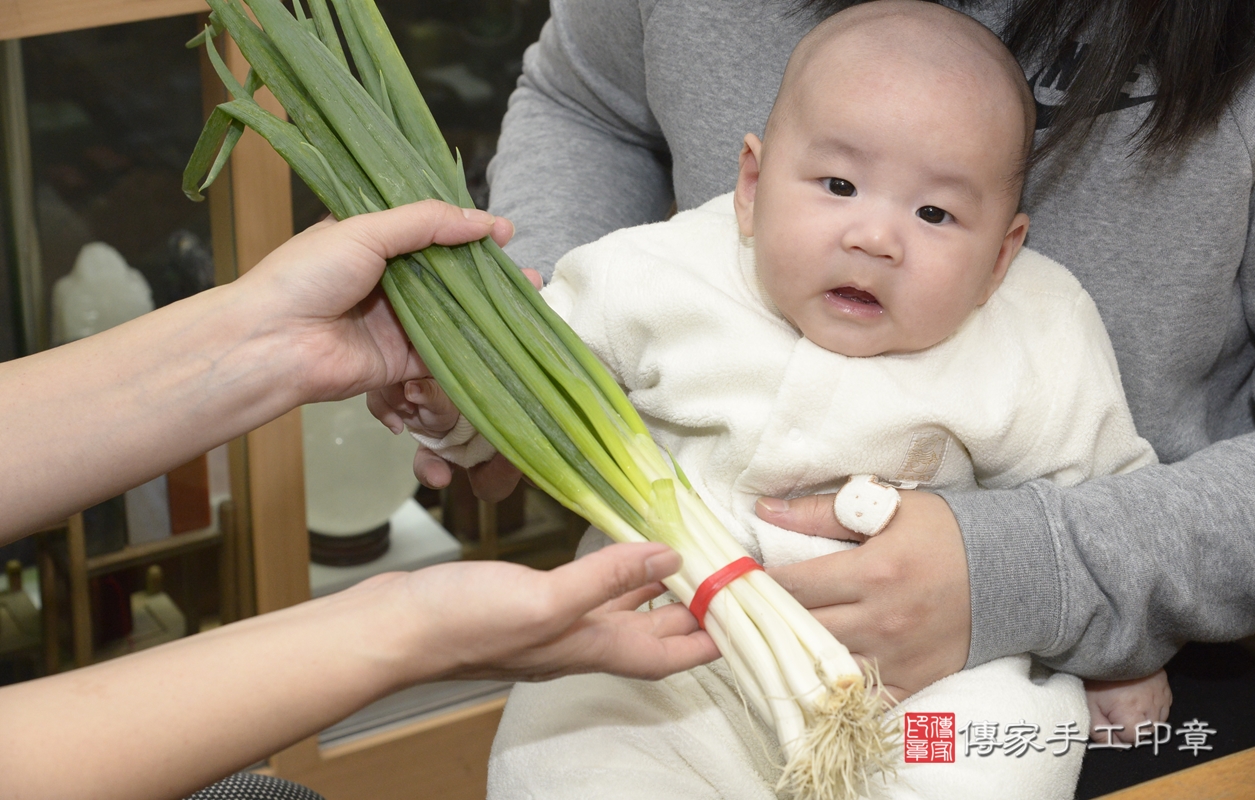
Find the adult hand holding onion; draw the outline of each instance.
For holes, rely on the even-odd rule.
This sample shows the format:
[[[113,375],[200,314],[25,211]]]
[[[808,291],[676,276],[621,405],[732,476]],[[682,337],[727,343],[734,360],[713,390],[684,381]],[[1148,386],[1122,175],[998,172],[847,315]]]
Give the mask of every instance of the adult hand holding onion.
[[[390,257],[435,244],[456,244],[486,236],[505,244],[514,232],[510,221],[473,209],[462,209],[430,199],[368,216],[340,221],[329,219],[312,226],[285,243],[282,254],[265,258],[228,289],[242,302],[265,305],[273,336],[290,349],[284,361],[301,364],[293,386],[300,394],[294,402],[313,402],[351,397],[371,389],[431,375],[411,346],[378,284]]]

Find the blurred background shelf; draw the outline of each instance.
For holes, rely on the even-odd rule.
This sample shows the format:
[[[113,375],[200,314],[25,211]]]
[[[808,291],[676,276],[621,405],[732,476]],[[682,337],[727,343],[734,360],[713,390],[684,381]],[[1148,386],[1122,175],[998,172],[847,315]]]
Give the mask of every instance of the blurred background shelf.
[[[84,565],[88,577],[94,577],[114,571],[147,564],[159,559],[178,556],[215,546],[222,542],[224,533],[216,527],[208,527],[154,542],[129,546],[117,551],[98,556],[85,558]]]

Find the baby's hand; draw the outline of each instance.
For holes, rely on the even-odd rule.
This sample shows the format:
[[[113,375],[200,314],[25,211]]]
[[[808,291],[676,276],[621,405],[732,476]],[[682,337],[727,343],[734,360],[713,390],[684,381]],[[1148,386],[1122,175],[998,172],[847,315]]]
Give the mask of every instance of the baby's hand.
[[[1099,730],[1104,726],[1123,726],[1123,728],[1111,730],[1111,741],[1134,744],[1137,736],[1137,725],[1147,722],[1165,722],[1173,699],[1165,672],[1161,669],[1152,675],[1138,679],[1119,681],[1085,681],[1086,697],[1091,716],[1090,736],[1092,741],[1106,743],[1108,739],[1108,730]]]
[[[396,434],[402,434],[407,430],[439,441],[454,429],[461,417],[455,406],[433,378],[426,377],[388,386],[368,394],[368,408],[377,419]],[[467,471],[475,497],[488,502],[497,502],[512,494],[522,474],[499,453],[483,461],[474,457]],[[440,490],[452,481],[450,453],[438,454],[420,444],[414,460],[414,474],[424,486]],[[543,285],[540,275],[536,270],[523,268],[522,272],[538,290]]]
[[[433,378],[425,377],[385,387],[368,393],[368,406],[372,414],[394,433],[401,434],[407,429],[438,438],[453,428],[459,416],[458,411]]]
[[[405,382],[403,389],[405,399],[414,411],[402,419],[409,430],[434,438],[440,438],[452,430],[459,420],[460,414],[446,393],[439,387],[434,378],[424,378]]]
[[[458,410],[433,378],[428,377],[390,386],[370,393],[367,402],[372,414],[395,433],[402,434],[408,430],[435,439],[441,439],[454,428],[460,417]],[[416,453],[414,464],[414,474],[423,485],[433,488],[442,488],[448,485],[452,477],[450,466],[441,456],[420,445]]]
[[[512,494],[522,474],[470,426],[433,378],[422,378],[370,393],[367,404],[374,416],[397,434],[410,433],[419,439],[414,461],[414,474],[425,487],[441,489],[449,485],[452,479],[452,464],[465,467],[475,496],[487,502],[498,502]]]

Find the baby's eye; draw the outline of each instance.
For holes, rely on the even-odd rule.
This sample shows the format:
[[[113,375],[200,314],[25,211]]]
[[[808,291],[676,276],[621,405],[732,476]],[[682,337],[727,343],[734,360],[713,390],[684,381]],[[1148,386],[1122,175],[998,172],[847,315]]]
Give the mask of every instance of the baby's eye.
[[[824,184],[828,191],[835,195],[845,197],[850,197],[856,195],[856,189],[853,184],[846,180],[839,178],[828,178],[824,180]]]
[[[952,218],[950,214],[944,210],[940,208],[932,206],[925,206],[917,209],[917,216],[926,222],[933,224],[939,224]]]

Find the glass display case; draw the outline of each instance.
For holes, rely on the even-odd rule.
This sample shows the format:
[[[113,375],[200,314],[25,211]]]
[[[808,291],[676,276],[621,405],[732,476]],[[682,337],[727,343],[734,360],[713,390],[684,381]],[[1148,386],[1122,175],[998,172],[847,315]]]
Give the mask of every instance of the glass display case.
[[[199,25],[194,14],[4,40],[0,90],[4,121],[5,229],[5,356],[11,357],[82,338],[212,286],[216,280],[209,207],[186,202],[181,191],[182,164],[203,120],[199,55],[171,45],[194,34]],[[40,672],[50,672],[147,647],[237,618],[241,608],[227,450],[222,447],[146,484],[75,515],[61,536],[49,532],[7,554],[24,571],[22,583],[45,619]]]

